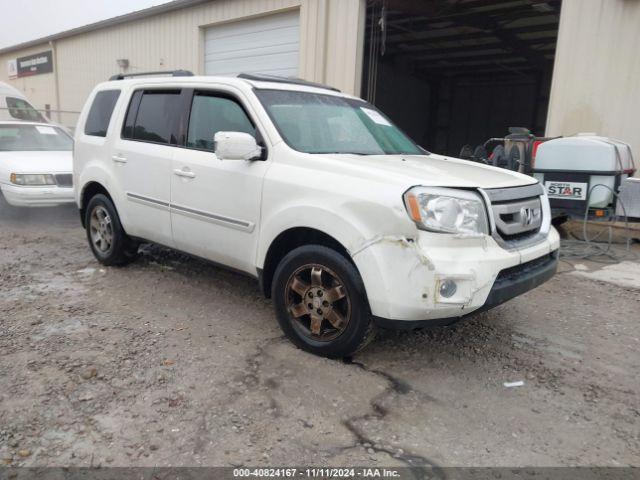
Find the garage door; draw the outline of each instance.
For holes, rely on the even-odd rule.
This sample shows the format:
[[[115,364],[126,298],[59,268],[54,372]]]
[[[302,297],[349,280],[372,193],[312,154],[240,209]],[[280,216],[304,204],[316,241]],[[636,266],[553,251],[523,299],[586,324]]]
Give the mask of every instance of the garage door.
[[[298,76],[299,36],[299,11],[294,11],[225,24],[208,28],[205,33],[205,71],[207,75],[235,75],[239,73],[261,73],[285,76]]]

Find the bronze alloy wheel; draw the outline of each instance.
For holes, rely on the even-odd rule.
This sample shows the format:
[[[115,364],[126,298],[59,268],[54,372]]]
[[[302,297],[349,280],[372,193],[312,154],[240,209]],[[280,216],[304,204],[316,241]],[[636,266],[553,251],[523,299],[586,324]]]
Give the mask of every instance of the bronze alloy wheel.
[[[293,327],[304,336],[316,341],[328,342],[337,338],[345,331],[351,317],[351,303],[343,281],[331,270],[324,266],[316,264],[309,264],[299,267],[289,278],[284,292],[285,298],[285,305],[288,305],[289,318]]]

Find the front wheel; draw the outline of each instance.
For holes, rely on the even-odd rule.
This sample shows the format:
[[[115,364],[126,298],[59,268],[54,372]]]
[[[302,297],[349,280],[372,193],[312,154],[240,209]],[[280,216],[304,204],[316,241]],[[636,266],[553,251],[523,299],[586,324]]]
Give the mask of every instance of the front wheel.
[[[94,255],[99,262],[107,266],[125,265],[136,258],[138,246],[124,231],[113,203],[106,195],[96,194],[89,202],[86,209],[85,220],[87,239]]]
[[[302,349],[318,355],[334,358],[350,356],[367,345],[375,337],[375,328],[371,318],[364,288],[361,278],[354,265],[337,252],[327,247],[316,245],[310,245],[297,248],[285,256],[276,269],[273,281],[272,292],[279,324],[286,335],[295,345]]]

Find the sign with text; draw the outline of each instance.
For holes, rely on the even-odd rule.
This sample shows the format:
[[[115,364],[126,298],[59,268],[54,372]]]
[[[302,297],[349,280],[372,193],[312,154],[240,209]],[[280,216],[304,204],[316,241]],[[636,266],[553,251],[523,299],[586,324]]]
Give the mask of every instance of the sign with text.
[[[48,51],[17,58],[17,76],[22,77],[53,72],[53,66],[52,51]]]
[[[9,79],[13,79],[18,77],[17,64],[17,60],[15,59],[11,59],[7,61],[8,75]]]

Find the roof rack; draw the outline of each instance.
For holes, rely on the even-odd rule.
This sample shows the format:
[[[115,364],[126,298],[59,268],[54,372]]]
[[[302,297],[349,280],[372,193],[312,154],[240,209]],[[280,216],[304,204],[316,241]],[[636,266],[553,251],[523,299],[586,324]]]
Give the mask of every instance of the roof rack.
[[[117,80],[122,80],[126,78],[138,77],[143,76],[148,76],[163,75],[175,77],[185,77],[194,76],[193,72],[186,70],[174,70],[172,71],[156,71],[133,73],[122,73],[113,75],[109,79],[110,81]]]
[[[341,91],[336,88],[321,84],[304,80],[296,77],[287,77],[265,74],[255,74],[241,73],[236,76],[242,79],[256,81],[291,84],[312,87],[339,92]]]

